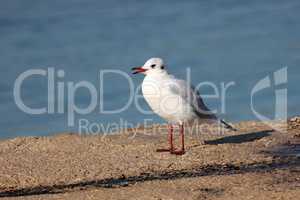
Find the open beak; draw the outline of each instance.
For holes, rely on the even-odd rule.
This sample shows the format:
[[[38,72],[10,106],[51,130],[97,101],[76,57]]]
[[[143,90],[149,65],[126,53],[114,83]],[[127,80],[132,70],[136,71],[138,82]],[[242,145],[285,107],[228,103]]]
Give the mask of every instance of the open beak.
[[[133,73],[132,71],[133,74],[142,73],[147,71],[148,70],[141,67],[133,67],[132,69]]]

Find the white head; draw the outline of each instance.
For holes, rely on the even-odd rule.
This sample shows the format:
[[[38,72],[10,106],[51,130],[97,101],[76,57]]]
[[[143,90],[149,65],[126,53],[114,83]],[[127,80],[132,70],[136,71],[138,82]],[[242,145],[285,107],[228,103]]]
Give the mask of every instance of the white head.
[[[136,67],[132,68],[133,72],[133,74],[142,73],[146,75],[153,74],[160,74],[167,73],[166,69],[165,68],[163,60],[160,58],[150,58],[150,59],[146,61],[144,65],[140,67]]]

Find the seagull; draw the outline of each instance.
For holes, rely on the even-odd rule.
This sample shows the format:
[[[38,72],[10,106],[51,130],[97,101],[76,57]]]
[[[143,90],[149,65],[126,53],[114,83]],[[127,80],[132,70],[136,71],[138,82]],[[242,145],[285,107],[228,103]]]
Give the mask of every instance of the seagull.
[[[184,138],[184,124],[198,120],[210,120],[222,123],[226,129],[237,130],[223,120],[218,119],[214,113],[210,111],[204,103],[199,93],[187,81],[183,80],[177,79],[172,75],[168,73],[162,59],[160,58],[149,58],[142,67],[132,67],[133,74],[143,73],[145,77],[142,83],[142,93],[146,101],[152,110],[162,118],[166,120],[168,124],[168,136],[169,148],[157,149],[157,152],[169,152],[176,155],[182,155],[185,153]],[[178,124],[180,133],[181,147],[179,150],[174,147],[173,142],[173,124]]]

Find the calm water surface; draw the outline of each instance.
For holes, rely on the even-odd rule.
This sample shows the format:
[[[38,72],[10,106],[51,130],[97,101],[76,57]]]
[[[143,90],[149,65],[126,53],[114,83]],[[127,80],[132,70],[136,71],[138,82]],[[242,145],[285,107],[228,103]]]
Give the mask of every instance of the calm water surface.
[[[222,82],[234,81],[235,85],[228,91],[225,118],[230,121],[257,119],[250,108],[250,92],[254,85],[261,79],[286,66],[288,67],[288,83],[280,87],[288,89],[288,116],[300,114],[299,106],[300,50],[300,2],[296,0],[283,1],[279,0],[230,1],[139,1],[57,0],[49,1],[27,0],[3,0],[0,7],[0,128],[0,138],[6,138],[27,135],[44,135],[65,131],[76,131],[79,119],[84,118],[92,122],[107,124],[113,122],[120,123],[120,118],[134,124],[142,122],[144,118],[152,118],[154,123],[163,121],[155,115],[142,115],[133,104],[125,111],[118,114],[101,114],[98,109],[88,115],[75,115],[75,127],[67,127],[67,114],[59,114],[29,115],[21,111],[14,102],[13,91],[14,82],[21,73],[29,69],[45,69],[52,67],[65,71],[65,77],[57,81],[63,82],[88,80],[99,89],[99,71],[105,69],[118,69],[130,74],[130,67],[143,64],[149,57],[158,56],[164,58],[171,73],[183,78],[187,67],[191,68],[193,84],[209,81],[218,85]],[[128,99],[128,86],[123,77],[115,75],[105,77],[104,98],[104,109],[113,109],[125,104]],[[47,81],[45,77],[32,76],[23,83],[22,96],[26,105],[37,108],[47,105]],[[274,89],[277,87],[273,86],[257,94],[255,101],[257,110],[267,116],[274,117]],[[80,89],[76,96],[76,104],[81,107],[87,106],[91,98],[86,90]],[[206,99],[207,104],[212,108],[220,109],[221,105],[220,99]],[[133,80],[136,85],[142,81],[142,76],[136,76]],[[200,92],[207,94],[212,93],[211,88],[204,88]],[[66,100],[56,99],[54,103],[68,104]],[[148,108],[145,102],[141,100],[141,107]]]

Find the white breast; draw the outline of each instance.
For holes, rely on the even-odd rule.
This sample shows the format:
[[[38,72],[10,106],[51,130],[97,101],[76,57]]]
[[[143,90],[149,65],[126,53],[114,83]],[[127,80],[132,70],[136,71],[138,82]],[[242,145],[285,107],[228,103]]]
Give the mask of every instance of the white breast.
[[[184,99],[179,95],[175,93],[170,89],[170,85],[177,83],[174,81],[173,77],[168,75],[162,76],[146,76],[143,82],[142,87],[143,96],[153,111],[160,116],[168,121],[173,122],[178,122],[187,121],[191,119],[197,117],[193,110],[192,106]]]

